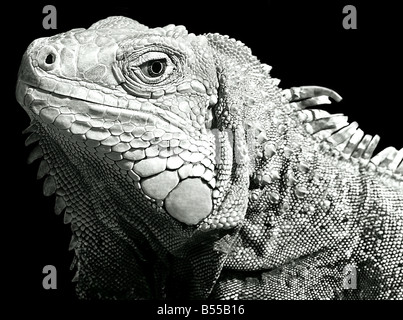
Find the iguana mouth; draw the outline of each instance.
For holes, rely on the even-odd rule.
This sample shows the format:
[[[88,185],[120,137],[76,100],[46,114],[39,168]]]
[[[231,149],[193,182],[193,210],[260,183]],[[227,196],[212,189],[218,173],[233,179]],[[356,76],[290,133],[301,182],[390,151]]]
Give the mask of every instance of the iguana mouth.
[[[118,117],[128,119],[136,119],[139,125],[145,124],[154,125],[158,125],[162,129],[175,132],[182,135],[194,131],[194,128],[181,118],[166,109],[163,113],[157,106],[147,102],[139,103],[135,100],[126,101],[127,104],[119,106],[119,100],[114,103],[101,103],[90,97],[83,98],[82,96],[72,93],[68,95],[53,91],[53,92],[44,86],[35,86],[20,78],[17,85],[17,96],[21,105],[25,106],[28,112],[32,112],[38,116],[41,116],[46,123],[53,123],[57,126],[58,122],[56,117],[60,115],[53,112],[47,113],[46,111],[41,113],[44,108],[49,107],[49,102],[55,103],[54,107],[61,106],[69,109],[72,114],[87,114],[93,119],[97,119],[101,118],[115,121]],[[65,113],[68,113],[66,108]]]
[[[119,118],[124,118],[128,119],[132,118],[136,119],[138,125],[156,125],[160,128],[176,132],[179,135],[183,136],[193,128],[185,124],[184,121],[171,112],[162,114],[158,112],[158,108],[151,103],[147,103],[146,107],[138,110],[127,108],[122,108],[108,104],[101,104],[94,102],[89,99],[84,99],[70,95],[64,95],[57,93],[48,91],[39,87],[35,87],[23,81],[19,81],[17,90],[25,91],[30,98],[26,98],[23,104],[27,109],[27,111],[33,112],[36,116],[40,116],[45,123],[53,123],[56,127],[63,126],[57,118],[58,115],[53,112],[47,112],[42,109],[47,108],[56,108],[56,103],[60,107],[65,107],[64,113],[68,113],[68,109],[75,114],[87,114],[94,120],[101,118],[113,121]],[[52,101],[54,105],[50,106],[48,101]]]

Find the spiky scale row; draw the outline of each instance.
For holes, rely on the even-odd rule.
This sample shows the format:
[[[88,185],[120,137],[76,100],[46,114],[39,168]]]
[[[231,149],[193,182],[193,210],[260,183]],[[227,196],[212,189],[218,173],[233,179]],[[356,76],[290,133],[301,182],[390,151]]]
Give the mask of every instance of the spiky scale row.
[[[391,147],[387,148],[371,159],[380,138],[376,135],[373,137],[369,135],[364,135],[363,131],[358,128],[358,122],[347,123],[347,118],[342,115],[336,114],[332,115],[321,110],[303,110],[299,111],[299,117],[302,123],[306,124],[306,129],[309,133],[314,135],[318,141],[326,141],[341,152],[341,156],[346,160],[350,159],[354,162],[358,162],[362,167],[370,169],[373,171],[377,170],[382,171],[382,167],[387,166],[387,161],[393,162],[393,167],[388,167],[392,176],[396,171],[398,166],[401,161],[401,157],[395,148]],[[341,97],[333,91],[326,88],[316,87],[310,90],[294,88],[288,91],[283,91],[284,96],[294,103],[295,100],[316,98],[312,95],[316,91],[317,95],[325,93],[337,101],[341,101]],[[321,100],[312,100],[312,104],[298,106],[303,109],[307,106],[315,106],[314,101],[319,102]]]

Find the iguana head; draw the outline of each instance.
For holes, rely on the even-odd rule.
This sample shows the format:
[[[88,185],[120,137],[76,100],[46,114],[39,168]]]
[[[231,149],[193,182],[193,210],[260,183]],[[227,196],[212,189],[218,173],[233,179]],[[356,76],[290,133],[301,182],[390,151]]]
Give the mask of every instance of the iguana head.
[[[204,230],[235,227],[242,218],[247,206],[250,163],[245,142],[244,105],[249,104],[258,83],[249,83],[246,73],[262,71],[262,67],[243,45],[220,35],[197,36],[188,33],[184,27],[169,25],[163,28],[150,29],[130,19],[122,17],[111,17],[93,24],[89,29],[76,29],[47,38],[39,38],[31,44],[24,55],[20,69],[16,93],[19,103],[25,108],[33,123],[61,147],[65,155],[77,169],[84,180],[91,181],[91,172],[100,169],[105,180],[130,182],[121,192],[128,206],[138,206],[140,201],[151,211],[169,215],[182,223]],[[55,185],[46,189],[57,189]]]

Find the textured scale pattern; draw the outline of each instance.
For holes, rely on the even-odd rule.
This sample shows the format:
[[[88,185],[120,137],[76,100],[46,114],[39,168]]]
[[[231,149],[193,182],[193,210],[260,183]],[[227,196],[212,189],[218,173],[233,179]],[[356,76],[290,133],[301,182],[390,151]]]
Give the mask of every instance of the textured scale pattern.
[[[69,247],[76,254],[71,268],[76,268],[77,296],[86,299],[403,299],[403,151],[390,147],[372,156],[380,137],[364,134],[356,122],[349,123],[346,116],[322,111],[318,106],[340,100],[340,96],[330,89],[314,86],[280,89],[278,80],[270,76],[270,66],[261,63],[242,42],[218,34],[196,35],[188,33],[184,27],[171,25],[152,29],[126,17],[110,17],[94,24],[88,29],[76,29],[48,38],[37,39],[28,48],[22,59],[15,97],[31,118],[26,145],[35,145],[29,158],[29,163],[39,159],[38,179],[44,179],[43,192],[45,196],[55,195],[55,214],[64,214],[64,222],[71,225],[72,237]],[[355,266],[358,276],[356,289],[346,289],[344,285],[346,266]]]

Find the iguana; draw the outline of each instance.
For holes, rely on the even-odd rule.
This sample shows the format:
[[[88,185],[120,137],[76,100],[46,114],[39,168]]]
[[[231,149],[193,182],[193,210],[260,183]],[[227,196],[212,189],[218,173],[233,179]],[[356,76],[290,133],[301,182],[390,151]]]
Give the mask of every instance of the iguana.
[[[97,22],[87,29],[76,29],[32,42],[23,56],[15,96],[31,118],[26,145],[36,144],[27,162],[41,159],[37,178],[45,178],[43,190],[45,196],[56,194],[55,214],[64,213],[64,223],[70,223],[73,236],[69,248],[76,254],[72,266],[76,268],[77,296],[83,299],[403,299],[403,151],[390,147],[371,157],[380,137],[364,134],[356,122],[349,123],[344,115],[327,113],[316,106],[342,99],[336,92],[320,86],[306,86],[280,89],[278,80],[269,75],[271,67],[259,61],[243,43],[219,34],[194,35],[181,26],[172,25],[151,29],[129,18],[113,16]],[[349,271],[356,272],[356,288],[345,286]]]

